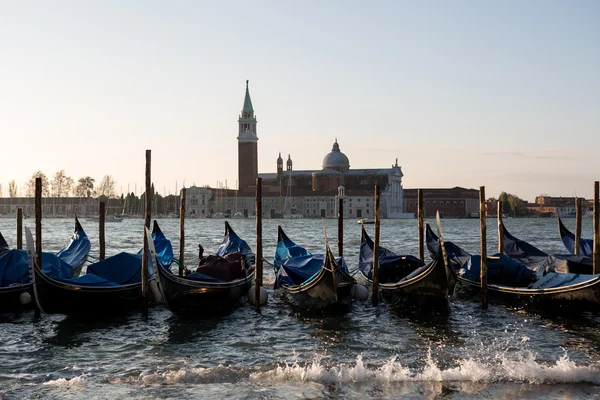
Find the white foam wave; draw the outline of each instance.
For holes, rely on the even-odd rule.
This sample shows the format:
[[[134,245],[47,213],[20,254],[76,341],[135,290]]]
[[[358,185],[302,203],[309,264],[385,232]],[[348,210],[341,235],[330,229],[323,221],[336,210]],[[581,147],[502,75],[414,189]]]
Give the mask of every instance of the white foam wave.
[[[375,381],[384,382],[478,382],[485,383],[508,382],[519,382],[535,384],[562,383],[590,383],[600,385],[600,368],[589,365],[585,366],[577,365],[565,355],[554,364],[546,365],[536,361],[530,352],[526,358],[519,360],[511,360],[501,357],[496,366],[469,359],[461,360],[456,367],[444,369],[438,367],[429,354],[424,367],[421,371],[411,371],[408,367],[404,366],[393,357],[380,367],[366,367],[361,355],[357,357],[355,365],[347,366],[343,365],[328,367],[324,366],[317,360],[302,365],[296,362],[290,365],[281,365],[270,371],[251,374],[251,379],[259,381],[270,380],[274,382],[293,381],[312,381],[326,383],[342,383],[346,382],[367,383]]]
[[[413,370],[393,357],[382,365],[367,365],[363,360],[363,355],[358,355],[354,364],[324,365],[319,358],[303,363],[296,361],[290,364],[284,363],[266,371],[266,367],[232,367],[220,366],[212,368],[170,366],[164,371],[146,371],[136,374],[113,379],[111,383],[124,382],[134,382],[146,385],[171,384],[190,384],[233,383],[242,381],[282,383],[289,382],[346,383],[369,384],[374,382],[389,383],[416,382],[434,382],[497,383],[508,382],[538,384],[573,383],[588,383],[600,385],[600,365],[578,365],[569,359],[566,353],[554,363],[544,363],[536,360],[532,352],[525,352],[521,359],[512,360],[503,355],[499,355],[491,361],[481,361],[471,358],[460,360],[455,366],[444,368],[437,365],[429,352],[422,368]],[[60,383],[66,384],[70,382],[63,379]]]
[[[86,382],[86,377],[82,375],[83,376],[78,376],[71,379],[61,378],[48,381],[43,383],[44,385],[59,386],[80,386],[85,384]]]

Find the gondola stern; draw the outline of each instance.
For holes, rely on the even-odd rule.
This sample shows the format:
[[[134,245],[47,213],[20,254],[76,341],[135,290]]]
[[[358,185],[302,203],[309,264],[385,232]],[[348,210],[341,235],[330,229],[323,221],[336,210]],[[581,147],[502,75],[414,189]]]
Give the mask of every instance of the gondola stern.
[[[560,216],[557,217],[558,221],[559,229],[559,233],[561,237],[562,238],[566,236],[568,237],[570,236],[574,236],[574,234],[569,231],[563,223],[560,217]]]
[[[225,231],[224,236],[226,237],[231,235],[235,233],[228,221],[225,221]]]
[[[8,244],[3,236],[0,231],[0,254],[10,250],[10,248]]]
[[[85,232],[83,228],[78,219],[77,214],[75,214],[75,218],[74,233],[77,234],[82,235],[80,234],[85,234]]]
[[[278,237],[277,241],[279,244],[279,242],[287,240],[288,241],[290,240],[288,236],[286,235],[281,226],[280,224],[278,227]]]
[[[161,233],[162,233],[162,230],[161,230],[157,221],[158,220],[154,220],[153,223],[153,225],[152,234]]]

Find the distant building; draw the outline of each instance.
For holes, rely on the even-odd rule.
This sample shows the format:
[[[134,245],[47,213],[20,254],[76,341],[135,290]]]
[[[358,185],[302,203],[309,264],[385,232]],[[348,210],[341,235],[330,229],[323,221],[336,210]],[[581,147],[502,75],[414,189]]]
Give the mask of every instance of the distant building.
[[[105,211],[106,215],[120,215],[123,211],[123,200],[119,199],[101,199],[89,197],[48,197],[42,199],[42,216],[46,218],[59,217],[70,217],[76,215],[83,217],[98,216],[99,212],[99,205],[100,201],[105,201]],[[16,215],[17,208],[21,208],[26,217],[35,217],[35,197],[10,197],[8,198],[0,198],[0,215],[7,217]]]
[[[435,217],[437,211],[439,211],[441,217],[479,217],[479,191],[475,189],[468,189],[460,187],[453,188],[429,188],[423,189],[423,208],[425,217]],[[404,197],[405,211],[416,215],[418,208],[418,189],[404,189]]]
[[[266,217],[299,217],[332,218],[337,216],[337,200],[341,195],[344,199],[344,217],[374,218],[374,185],[380,185],[381,218],[413,218],[412,214],[403,213],[403,195],[402,180],[403,174],[397,160],[390,168],[364,169],[351,169],[348,157],[342,152],[336,138],[330,153],[326,154],[323,160],[322,169],[294,171],[291,155],[287,158],[285,172],[281,155],[276,159],[276,173],[258,173],[258,149],[257,122],[246,80],[246,89],[243,107],[238,119],[238,190],[206,188],[191,188],[186,195],[186,215],[194,217],[210,217],[235,215],[250,216],[254,214],[254,206],[257,176],[262,179],[263,208],[262,215]]]

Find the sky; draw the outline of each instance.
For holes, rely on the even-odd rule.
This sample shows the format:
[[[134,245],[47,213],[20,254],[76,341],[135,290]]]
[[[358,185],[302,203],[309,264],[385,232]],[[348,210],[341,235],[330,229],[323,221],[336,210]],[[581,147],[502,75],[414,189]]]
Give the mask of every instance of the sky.
[[[50,177],[63,168],[72,178],[113,176],[118,192],[143,192],[146,148],[152,150],[152,179],[158,192],[169,195],[184,185],[237,186],[237,120],[243,105],[246,78],[250,81],[250,91],[258,125],[259,172],[275,172],[278,153],[291,156],[295,170],[319,170],[336,137],[342,151],[348,156],[351,168],[387,168],[397,160],[404,174],[404,188],[461,187],[474,188],[485,186],[487,198],[505,191],[530,201],[540,194],[593,197],[593,184],[600,176],[600,1],[335,1],[112,1],[0,1],[0,131],[3,153],[0,159],[0,182],[7,197],[9,181],[14,179],[21,189],[38,169]]]

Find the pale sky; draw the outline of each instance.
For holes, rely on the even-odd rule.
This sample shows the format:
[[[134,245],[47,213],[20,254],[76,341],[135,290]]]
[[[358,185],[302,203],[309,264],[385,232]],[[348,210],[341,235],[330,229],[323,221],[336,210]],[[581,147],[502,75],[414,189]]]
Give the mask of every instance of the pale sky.
[[[226,182],[234,189],[237,178],[237,119],[243,104],[246,78],[250,80],[250,93],[258,120],[259,172],[274,172],[279,150],[285,160],[290,153],[296,169],[319,169],[336,136],[353,169],[390,167],[397,157],[404,173],[404,188],[464,186],[473,189],[485,184],[488,198],[506,190],[532,202],[537,194],[592,197],[594,181],[600,178],[600,2],[594,1],[239,1],[0,1],[0,130],[3,154],[0,158],[0,183],[6,196],[11,178],[22,188],[34,172],[40,169],[50,177],[61,168],[76,180],[89,174],[98,182],[107,173],[117,180],[117,191],[143,191],[146,148],[152,150],[152,179],[158,192],[174,193],[176,187]]]

